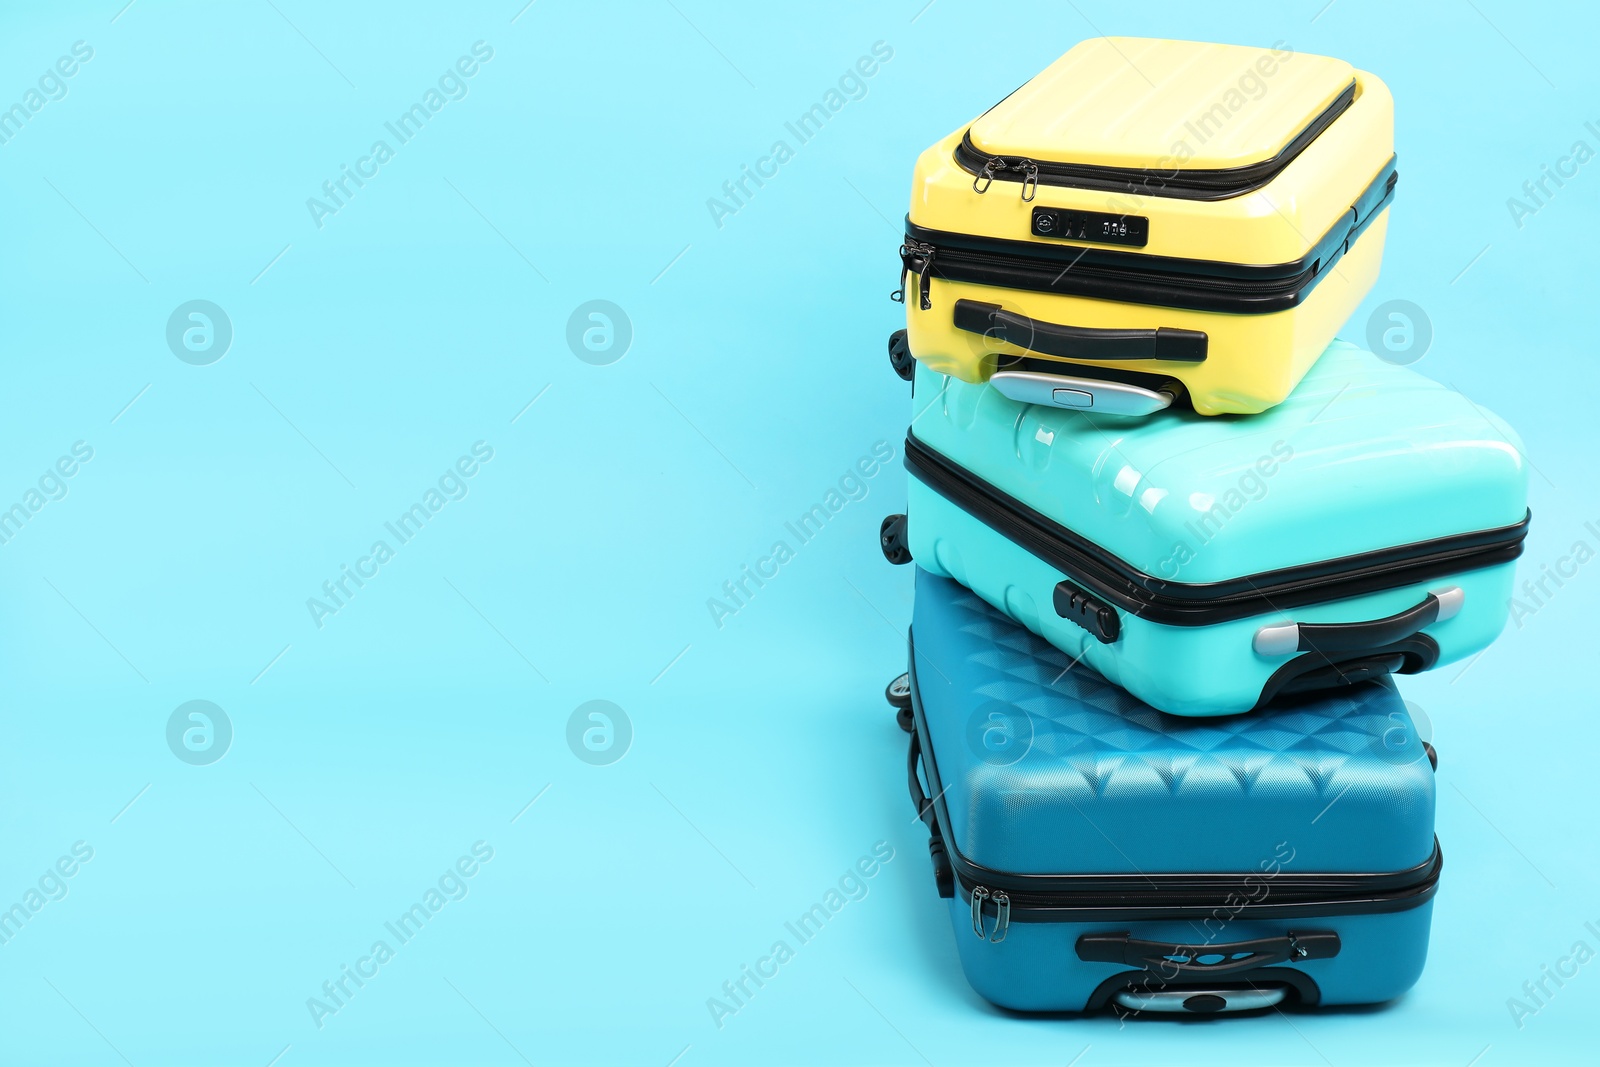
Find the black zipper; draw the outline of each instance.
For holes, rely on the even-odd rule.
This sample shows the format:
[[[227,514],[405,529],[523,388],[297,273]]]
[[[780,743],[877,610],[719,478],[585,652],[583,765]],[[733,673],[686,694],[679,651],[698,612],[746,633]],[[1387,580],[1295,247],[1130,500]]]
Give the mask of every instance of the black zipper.
[[[1180,583],[1149,575],[964,468],[907,433],[904,464],[910,474],[978,520],[1112,604],[1140,618],[1167,625],[1205,626],[1422,583],[1438,578],[1508,562],[1520,556],[1532,513],[1510,526],[1455,535],[1208,583]]]
[[[1354,103],[1356,84],[1354,80],[1273,158],[1235,168],[1176,170],[1163,174],[1144,168],[1080,164],[992,154],[975,147],[969,129],[954,153],[957,164],[974,176],[973,189],[981,195],[995,179],[1022,183],[1022,200],[1031,201],[1039,184],[1198,200],[1222,200],[1242,195],[1267,185]]]
[[[1046,877],[1008,874],[976,868],[946,844],[946,851],[955,874],[956,896],[970,904],[976,895],[978,911],[987,916],[986,906],[993,905],[996,918],[1003,907],[1009,922],[1062,922],[1178,920],[1224,913],[1230,919],[1288,919],[1407,910],[1425,903],[1435,896],[1442,868],[1442,854],[1436,841],[1428,860],[1412,870],[1393,873],[1341,875],[1279,871],[1213,876],[1210,886],[1193,884],[1198,876],[1157,874],[1138,877],[1139,886],[1104,888],[1094,885],[1094,876],[1084,876],[1084,885],[1047,889],[1031,885],[1029,879]],[[1106,882],[1130,881],[1120,877]]]
[[[1175,308],[1241,314],[1264,314],[1297,307],[1393,198],[1398,176],[1392,158],[1356,201],[1300,259],[1265,265],[1187,259],[1075,245],[976,236],[921,227],[907,219],[905,241],[901,247],[901,296],[908,273],[918,275],[921,310],[931,310],[930,281],[935,276],[945,280]]]
[[[962,248],[909,236],[901,248],[903,289],[906,273],[917,274],[921,311],[932,309],[930,282],[935,273],[941,279],[1040,292],[1055,292],[1128,303],[1239,314],[1268,313],[1297,307],[1318,277],[1318,263],[1294,275],[1253,280],[1152,270],[1139,263],[1100,267],[1086,262],[1086,256],[1065,263],[1019,252]],[[918,236],[932,236],[923,230]]]

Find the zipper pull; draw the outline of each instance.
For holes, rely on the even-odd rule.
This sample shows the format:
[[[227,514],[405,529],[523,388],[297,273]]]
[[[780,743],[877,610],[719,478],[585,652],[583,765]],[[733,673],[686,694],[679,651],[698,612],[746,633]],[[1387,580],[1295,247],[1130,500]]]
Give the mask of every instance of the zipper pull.
[[[899,280],[899,286],[890,296],[891,301],[903,304],[905,295],[905,284],[911,261],[911,251],[907,244],[903,243],[900,247],[899,254],[902,264]]]
[[[926,311],[932,308],[930,292],[931,286],[931,269],[934,261],[935,247],[931,244],[925,244],[920,246],[923,256],[919,273],[919,287],[920,309]]]
[[[987,940],[987,935],[984,928],[983,904],[988,899],[990,894],[987,888],[980,885],[972,887],[971,896],[972,922],[974,934],[981,940]]]
[[[1023,159],[1016,165],[1016,169],[1023,170],[1024,178],[1022,183],[1021,198],[1024,202],[1031,202],[1034,198],[1037,189],[1039,169],[1037,163],[1029,159]]]
[[[997,921],[993,935],[988,939],[992,943],[999,943],[1005,940],[1006,935],[1009,925],[1010,903],[1008,894],[1003,891],[995,891],[992,897],[997,907]]]
[[[985,193],[992,182],[996,173],[1007,168],[1003,159],[999,157],[992,157],[985,164],[981,173],[974,178],[973,189],[976,193],[981,194]],[[980,181],[984,183],[982,187],[978,186]]]

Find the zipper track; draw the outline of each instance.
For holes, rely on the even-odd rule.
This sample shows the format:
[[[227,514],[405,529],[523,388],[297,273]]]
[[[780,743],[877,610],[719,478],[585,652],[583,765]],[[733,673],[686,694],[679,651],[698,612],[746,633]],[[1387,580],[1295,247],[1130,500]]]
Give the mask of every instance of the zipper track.
[[[1428,902],[1436,893],[1443,862],[1437,842],[1428,860],[1412,872],[1401,872],[1406,880],[1387,887],[1377,885],[1319,889],[1294,884],[1296,876],[1312,883],[1323,875],[1259,874],[1236,876],[1229,885],[1206,891],[1191,891],[1178,886],[1166,886],[1161,875],[1151,875],[1143,889],[1118,892],[1075,890],[1044,891],[1012,888],[1019,876],[973,876],[964,869],[969,865],[946,846],[953,869],[958,899],[970,902],[975,891],[982,895],[1005,894],[1009,922],[1055,922],[1183,920],[1225,911],[1229,917],[1247,920],[1330,916],[1340,914],[1367,914],[1410,909]],[[1393,876],[1367,875],[1375,881]],[[1251,886],[1244,881],[1249,876],[1258,884]]]
[[[901,249],[903,290],[906,273],[917,273],[922,310],[931,309],[930,282],[934,275],[946,280],[1203,311],[1260,314],[1296,308],[1393,199],[1398,174],[1392,157],[1352,205],[1300,259],[1279,264],[1244,264],[1153,255],[1113,249],[976,236],[924,228],[906,219],[906,240]]]
[[[1065,263],[998,251],[974,251],[908,237],[903,254],[908,271],[917,273],[924,289],[931,275],[955,281],[1042,292],[1058,292],[1123,302],[1202,311],[1262,314],[1291,309],[1299,305],[1319,275],[1319,263],[1291,276],[1254,279],[1142,269],[1136,264],[1104,266],[1069,261]]]
[[[1164,176],[1148,168],[1120,167],[1070,163],[988,153],[972,143],[970,127],[953,155],[959,166],[975,176],[974,187],[983,179],[1023,182],[1023,198],[1030,201],[1029,185],[1044,184],[1195,200],[1221,200],[1239,196],[1267,185],[1353,104],[1357,84],[1354,80],[1273,158],[1235,168],[1176,170]]]
[[[1515,560],[1521,554],[1532,512],[1515,525],[1451,536],[1208,583],[1178,583],[1149,575],[1005,492],[921,442],[908,431],[904,462],[909,473],[970,515],[1119,608],[1147,621],[1178,626],[1206,626],[1307,605],[1324,603],[1418,583]]]

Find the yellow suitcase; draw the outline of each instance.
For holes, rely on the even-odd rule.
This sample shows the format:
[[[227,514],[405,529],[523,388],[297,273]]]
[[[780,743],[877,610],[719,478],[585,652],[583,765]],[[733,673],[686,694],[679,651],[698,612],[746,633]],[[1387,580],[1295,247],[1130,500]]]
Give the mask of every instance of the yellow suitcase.
[[[895,369],[908,376],[912,357],[967,382],[989,381],[1014,400],[1115,414],[1146,415],[1183,399],[1201,414],[1258,413],[1283,401],[1376,282],[1395,181],[1392,96],[1381,80],[1338,59],[1297,54],[1287,47],[1258,48],[1140,38],[1100,38],[1081,43],[989,111],[926,150],[918,159],[901,258],[907,328],[890,340]]]

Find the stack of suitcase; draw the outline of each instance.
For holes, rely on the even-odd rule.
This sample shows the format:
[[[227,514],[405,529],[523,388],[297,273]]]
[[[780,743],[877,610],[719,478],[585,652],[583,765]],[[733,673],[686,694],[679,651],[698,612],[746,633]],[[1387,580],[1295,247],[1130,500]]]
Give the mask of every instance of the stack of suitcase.
[[[907,511],[883,522],[884,555],[917,566],[909,671],[888,688],[910,738],[909,783],[969,981],[985,998],[1010,1009],[1205,1012],[1387,1001],[1420,977],[1442,858],[1433,831],[1436,757],[1392,680],[1479,653],[1501,631],[1528,522],[1525,464],[1514,432],[1461,394],[1334,337],[1376,281],[1396,179],[1391,95],[1379,79],[1337,60],[1288,51],[1141,39],[1087,41],[918,159],[902,254],[907,327],[890,338],[891,365],[912,384]]]

